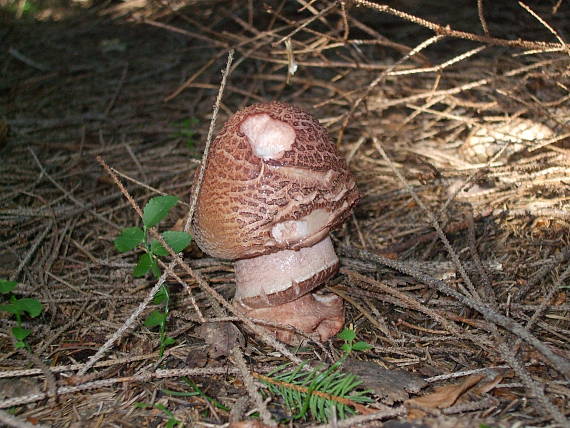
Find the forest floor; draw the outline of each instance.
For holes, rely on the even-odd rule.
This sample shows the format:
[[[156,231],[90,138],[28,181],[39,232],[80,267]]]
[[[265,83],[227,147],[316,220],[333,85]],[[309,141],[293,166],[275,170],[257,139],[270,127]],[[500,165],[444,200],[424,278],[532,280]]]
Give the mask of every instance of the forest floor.
[[[0,424],[11,426],[191,426],[384,426],[389,427],[570,426],[570,6],[567,1],[518,3],[490,7],[491,3],[398,0],[382,7],[366,1],[195,1],[50,2],[3,0],[0,11],[0,279],[17,282],[0,307]],[[229,303],[235,289],[232,263],[204,255],[194,243],[184,253],[184,260],[165,270],[165,288],[154,276],[134,277],[132,272],[143,249],[119,253],[113,242],[123,229],[142,223],[126,194],[141,208],[153,197],[168,194],[181,198],[159,230],[171,229],[188,214],[194,174],[200,163],[220,87],[223,91],[214,130],[242,106],[273,99],[301,106],[325,126],[356,177],[362,199],[345,225],[332,234],[342,267],[326,288],[344,299],[347,328],[370,347],[344,355],[341,346],[352,340],[335,338],[323,344],[307,340],[299,348],[276,344],[244,327],[243,317],[229,312],[212,297],[211,286]],[[343,373],[355,373],[363,384],[353,392],[340,393],[329,384],[322,385],[328,396],[313,395],[298,379],[278,377],[270,372],[286,363],[330,364],[344,359]],[[144,320],[167,306],[152,299],[158,289],[169,291],[164,333]],[[33,299],[44,305],[41,314],[14,316],[19,299]],[[17,350],[13,327],[30,331]],[[358,405],[355,393],[366,389],[370,401]],[[230,52],[234,52],[223,88],[220,83]]]

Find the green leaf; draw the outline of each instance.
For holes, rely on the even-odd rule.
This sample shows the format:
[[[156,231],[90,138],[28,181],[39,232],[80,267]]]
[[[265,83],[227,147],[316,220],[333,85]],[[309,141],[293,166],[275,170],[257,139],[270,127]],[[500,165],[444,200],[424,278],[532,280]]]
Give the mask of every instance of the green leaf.
[[[151,407],[153,406],[149,403],[143,402],[135,402],[134,405],[135,408],[146,408]]]
[[[166,337],[163,342],[164,347],[165,346],[168,346],[173,344],[177,341],[174,338],[170,337]]]
[[[352,349],[356,351],[365,351],[371,349],[372,347],[371,345],[365,342],[361,341],[360,341],[358,342],[357,342],[352,345]]]
[[[181,422],[174,418],[169,418],[166,423],[165,426],[165,428],[173,428],[181,423]]]
[[[152,258],[150,269],[155,277],[158,278],[160,277],[161,273],[161,272],[156,259],[154,258]]]
[[[161,392],[164,394],[176,397],[193,397],[191,396],[201,395],[197,392],[175,391],[173,390],[165,389],[161,389]]]
[[[193,149],[195,142],[194,137],[196,133],[195,127],[197,126],[199,122],[197,118],[193,117],[191,118],[187,118],[176,123],[173,125],[178,129],[175,135],[183,138],[186,140],[186,144],[189,149]]]
[[[9,303],[11,304],[6,304],[0,305],[0,311],[2,311],[18,315],[22,313],[21,309],[16,305],[13,303]]]
[[[180,231],[166,231],[162,233],[162,236],[167,243],[172,249],[176,253],[183,251],[190,243],[192,238],[190,234]],[[167,250],[159,241],[155,239],[151,242],[151,246],[150,248],[151,252],[159,256],[166,256],[170,254]]]
[[[13,327],[11,330],[12,335],[18,340],[16,341],[24,341],[31,333],[31,331],[27,329],[20,327]]]
[[[145,206],[143,212],[143,223],[147,228],[155,226],[157,224],[166,217],[170,209],[178,202],[179,198],[175,196],[168,195],[164,196],[160,196],[151,198]]]
[[[192,238],[190,234],[182,231],[166,231],[161,234],[167,243],[173,250],[176,254],[184,250],[190,243]]]
[[[16,349],[19,349],[26,348],[26,343],[23,341],[16,341],[15,346]]]
[[[33,318],[37,317],[41,313],[43,309],[43,305],[36,299],[32,298],[23,298],[15,301],[13,304],[17,306],[21,313],[26,312]]]
[[[150,246],[150,251],[154,254],[163,257],[168,255],[169,253],[157,239],[153,239]]]
[[[147,253],[144,253],[139,257],[138,262],[133,271],[133,276],[136,277],[141,277],[143,276],[150,270],[153,260],[151,255]]]
[[[0,294],[5,294],[9,293],[17,286],[17,282],[15,281],[11,281],[0,279]]]
[[[144,326],[148,328],[151,328],[159,326],[165,322],[166,320],[167,314],[164,312],[156,310],[153,310],[148,316],[145,320],[144,322]]]
[[[347,342],[351,342],[356,338],[356,334],[354,330],[348,329],[343,329],[343,331],[336,336],[341,339],[342,339]]]
[[[153,299],[153,303],[156,304],[160,304],[167,300],[169,297],[167,288],[164,285],[159,288]]]
[[[155,402],[154,407],[162,411],[167,412],[168,410],[166,406],[160,403],[156,403]]]
[[[123,252],[129,251],[135,248],[144,241],[145,236],[144,232],[141,228],[137,227],[130,227],[122,230],[120,235],[115,239],[114,243],[117,250],[122,253]]]

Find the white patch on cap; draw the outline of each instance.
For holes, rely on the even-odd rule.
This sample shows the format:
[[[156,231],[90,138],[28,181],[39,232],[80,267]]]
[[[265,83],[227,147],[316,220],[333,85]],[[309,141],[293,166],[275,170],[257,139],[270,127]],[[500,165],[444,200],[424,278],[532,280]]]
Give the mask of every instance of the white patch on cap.
[[[328,222],[329,218],[329,212],[324,209],[316,209],[308,215],[298,220],[291,220],[279,223],[273,226],[271,233],[274,239],[279,243],[293,243],[309,237],[322,230]]]
[[[240,129],[247,137],[253,152],[256,156],[265,159],[277,159],[281,157],[283,153],[291,149],[291,147],[295,140],[295,131],[291,126],[281,121],[273,119],[268,114],[256,114],[245,119],[241,124]]]

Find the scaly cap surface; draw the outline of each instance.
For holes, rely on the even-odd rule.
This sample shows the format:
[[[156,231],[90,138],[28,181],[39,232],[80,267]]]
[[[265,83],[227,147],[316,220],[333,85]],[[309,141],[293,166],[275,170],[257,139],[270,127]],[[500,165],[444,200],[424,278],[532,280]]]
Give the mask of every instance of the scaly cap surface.
[[[312,245],[323,239],[331,229],[343,222],[359,198],[355,181],[327,132],[311,115],[294,106],[278,102],[251,105],[239,111],[229,119],[212,143],[192,224],[194,238],[202,250],[213,256],[228,259],[242,259],[271,253],[285,249],[298,249]]]

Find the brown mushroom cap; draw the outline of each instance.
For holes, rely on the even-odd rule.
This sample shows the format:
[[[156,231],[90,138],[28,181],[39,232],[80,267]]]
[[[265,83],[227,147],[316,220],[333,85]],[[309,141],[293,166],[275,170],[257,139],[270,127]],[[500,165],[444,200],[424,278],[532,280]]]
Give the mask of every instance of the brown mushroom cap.
[[[245,259],[288,249],[295,250],[313,245],[325,238],[330,230],[344,221],[359,197],[355,182],[346,165],[324,128],[309,114],[296,107],[278,102],[251,105],[232,116],[212,143],[192,224],[193,236],[200,248],[212,256],[229,259]]]

